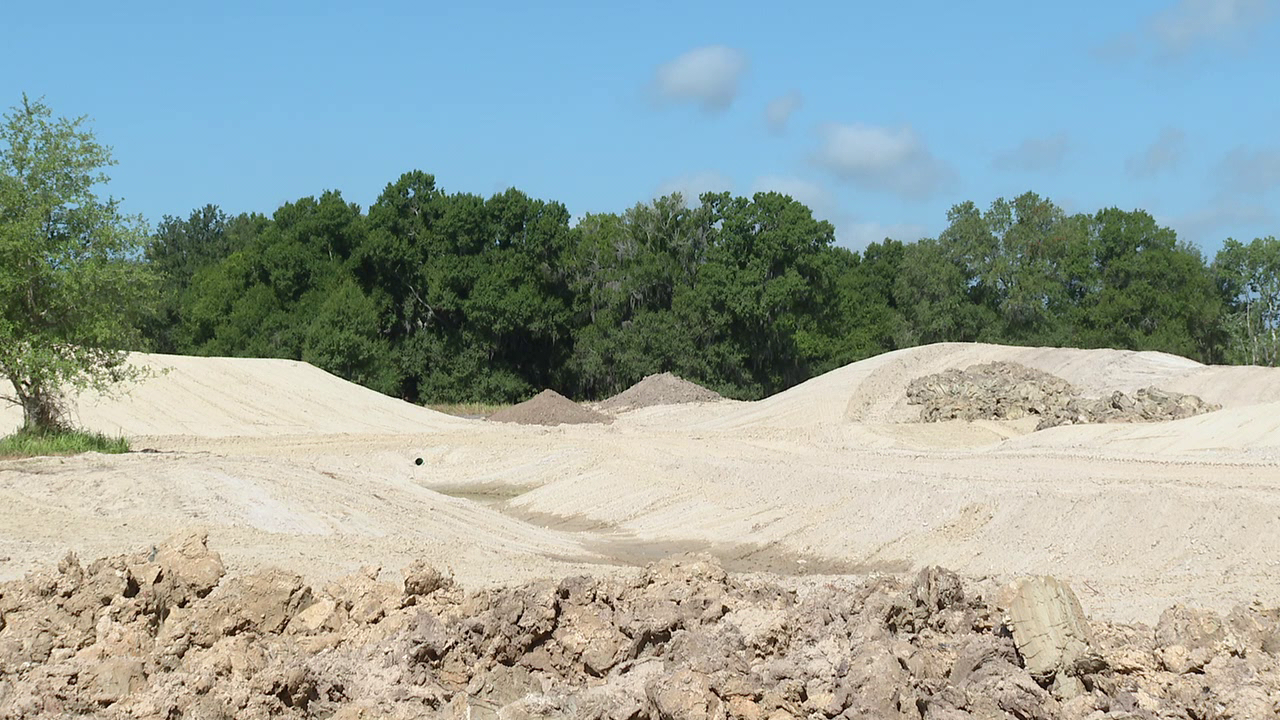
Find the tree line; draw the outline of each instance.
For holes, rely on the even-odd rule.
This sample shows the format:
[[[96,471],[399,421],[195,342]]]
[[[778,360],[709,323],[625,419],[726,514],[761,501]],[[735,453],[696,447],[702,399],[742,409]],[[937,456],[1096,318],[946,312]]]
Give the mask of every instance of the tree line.
[[[1142,210],[1069,214],[1035,193],[952,207],[943,233],[911,243],[888,238],[857,253],[836,244],[833,226],[787,195],[708,193],[690,205],[675,195],[574,221],[564,206],[511,189],[491,197],[445,192],[429,174],[414,170],[389,183],[367,212],[334,191],[284,204],[272,214],[229,215],[213,204],[161,221],[155,232],[103,193],[114,158],[81,118],[57,118],[44,102],[26,97],[0,120],[0,378],[9,382],[0,399],[23,407],[25,432],[66,431],[64,396],[69,389],[106,389],[141,372],[127,362],[127,351],[301,359],[376,390],[415,402],[509,402],[549,387],[584,400],[618,393],[650,372],[671,371],[735,398],[767,396],[841,365],[894,349],[944,340],[1168,351],[1210,363],[1280,364],[1280,245],[1274,237],[1226,241],[1212,262]]]
[[[857,253],[836,244],[834,228],[792,198],[772,192],[743,197],[711,192],[688,206],[678,194],[642,203],[620,213],[588,214],[575,223],[562,203],[535,199],[515,189],[489,197],[444,191],[431,175],[415,170],[388,185],[367,212],[334,191],[284,204],[269,217],[252,212],[232,217],[210,204],[186,217],[164,217],[146,248],[146,262],[161,278],[159,309],[141,326],[150,350],[187,354],[301,359],[362,385],[415,402],[510,402],[549,386],[580,400],[606,397],[655,372],[671,371],[735,398],[760,398],[836,367],[886,351],[943,340],[1167,351],[1209,363],[1277,364],[1280,359],[1280,244],[1273,238],[1226,242],[1213,261],[1141,210],[1102,209],[1092,214],[1068,214],[1048,199],[1029,192],[982,208],[970,201],[954,206],[940,236],[908,243],[888,238]]]

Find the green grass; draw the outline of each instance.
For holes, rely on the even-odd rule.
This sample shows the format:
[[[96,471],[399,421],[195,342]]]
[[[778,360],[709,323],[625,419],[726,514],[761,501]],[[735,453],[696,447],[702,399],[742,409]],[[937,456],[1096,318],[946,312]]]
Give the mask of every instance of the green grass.
[[[507,404],[468,403],[437,403],[426,405],[430,409],[456,416],[488,416],[511,405]]]
[[[24,428],[10,435],[0,438],[0,459],[9,459],[47,456],[72,455],[87,452],[110,453],[114,454],[130,452],[128,440],[122,437],[110,437],[97,433],[75,430],[51,431],[40,431]]]

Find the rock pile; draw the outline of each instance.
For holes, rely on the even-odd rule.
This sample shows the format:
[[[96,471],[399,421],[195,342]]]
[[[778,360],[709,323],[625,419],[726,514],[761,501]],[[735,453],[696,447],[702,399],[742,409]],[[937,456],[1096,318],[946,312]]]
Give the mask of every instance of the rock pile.
[[[1007,610],[946,571],[930,567],[910,581],[887,578],[787,587],[761,576],[734,576],[705,559],[657,563],[635,577],[580,577],[467,593],[433,569],[416,563],[405,570],[403,584],[380,583],[375,568],[317,590],[289,571],[266,570],[235,578],[222,578],[222,563],[200,535],[189,535],[147,553],[98,560],[86,567],[70,556],[57,569],[0,586],[0,717],[73,716],[164,718],[533,718],[537,717],[766,719],[856,717],[938,720],[973,718],[1271,718],[1280,710],[1280,611],[1241,606],[1226,617],[1175,606],[1155,628],[1086,623],[1065,586],[1044,579],[1018,588]]]
[[[546,389],[531,399],[519,404],[500,410],[489,417],[490,421],[524,424],[543,425],[611,423],[612,417],[584,407],[550,389]]]
[[[1105,398],[1086,398],[1076,387],[1059,377],[1012,362],[995,362],[971,366],[964,370],[953,369],[915,379],[907,386],[908,403],[922,405],[921,420],[928,422],[951,420],[1013,420],[1029,417],[1039,417],[1037,430],[1060,425],[1090,423],[1153,422],[1175,420],[1218,410],[1221,406],[1205,402],[1197,396],[1169,392],[1150,387],[1137,390],[1131,395],[1117,390]]]
[[[601,402],[600,407],[606,411],[617,412],[655,406],[702,402],[713,402],[724,399],[719,393],[683,379],[668,372],[648,376],[626,390]]]

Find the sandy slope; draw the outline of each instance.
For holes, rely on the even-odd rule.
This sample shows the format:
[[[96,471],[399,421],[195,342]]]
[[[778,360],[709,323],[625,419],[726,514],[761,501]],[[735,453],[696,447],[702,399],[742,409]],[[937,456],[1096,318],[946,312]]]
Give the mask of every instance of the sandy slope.
[[[82,425],[102,432],[128,435],[252,436],[309,433],[388,432],[427,432],[463,424],[461,420],[375,393],[343,380],[301,361],[272,359],[206,358],[138,353],[131,356],[131,362],[149,368],[152,376],[116,397],[85,396],[73,402],[73,415]],[[17,427],[22,415],[13,406],[0,408],[0,428]],[[0,396],[10,393],[9,383],[0,380]]]
[[[464,583],[492,584],[604,562],[625,566],[684,549],[713,551],[744,569],[897,571],[937,562],[973,576],[1055,572],[1076,584],[1090,610],[1115,618],[1147,620],[1174,600],[1224,607],[1243,598],[1280,599],[1280,371],[1260,368],[1215,368],[1163,354],[946,344],[895,352],[847,366],[764,401],[648,408],[623,414],[610,426],[541,428],[459,421],[373,394],[300,363],[161,357],[174,370],[137,388],[126,401],[81,402],[80,417],[93,428],[139,435],[137,443],[166,453],[0,463],[0,577],[49,561],[65,546],[95,555],[146,545],[182,525],[205,524],[235,567],[284,562],[315,575],[333,575],[371,562],[393,569],[419,554],[452,565]],[[1094,392],[1151,385],[1200,394],[1225,406],[1221,412],[1163,425],[1065,427],[1031,434],[1028,423],[910,423],[915,411],[901,399],[907,382],[918,375],[1002,358],[1056,373]]]

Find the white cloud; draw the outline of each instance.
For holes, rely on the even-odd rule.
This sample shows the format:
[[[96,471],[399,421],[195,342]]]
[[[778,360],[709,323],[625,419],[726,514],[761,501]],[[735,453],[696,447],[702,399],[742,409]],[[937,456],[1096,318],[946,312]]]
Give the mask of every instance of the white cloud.
[[[1229,151],[1218,164],[1215,172],[1228,193],[1263,194],[1280,187],[1280,149],[1272,148],[1251,148],[1240,146]]]
[[[1269,14],[1268,0],[1181,0],[1150,18],[1148,31],[1165,53],[1176,55],[1185,53],[1201,43],[1207,41],[1220,42],[1230,40],[1241,32],[1250,29]]]
[[[1044,137],[1035,137],[1024,139],[1018,146],[999,155],[993,160],[993,167],[1000,170],[1024,172],[1046,172],[1060,169],[1070,146],[1070,139],[1064,131]]]
[[[1173,170],[1180,162],[1185,152],[1186,136],[1182,130],[1175,128],[1165,128],[1154,142],[1143,151],[1128,158],[1125,165],[1126,172],[1131,176],[1139,178],[1156,176]]]
[[[729,177],[716,171],[701,171],[670,178],[659,185],[654,194],[654,199],[677,193],[682,195],[686,205],[693,206],[698,205],[700,196],[706,192],[716,192],[733,191],[733,182]]]
[[[885,191],[918,199],[932,195],[950,182],[953,174],[948,166],[934,157],[914,130],[908,126],[893,128],[854,124],[850,125],[830,124],[822,129],[822,143],[813,158],[816,163],[837,177],[865,189]]]
[[[783,133],[790,118],[801,106],[803,101],[801,94],[796,91],[792,91],[769,102],[765,109],[765,120],[770,130],[777,135]]]
[[[746,53],[720,44],[694,49],[658,67],[654,79],[654,89],[661,100],[669,102],[692,102],[708,112],[720,112],[726,110],[736,97],[740,80],[748,65]]]

